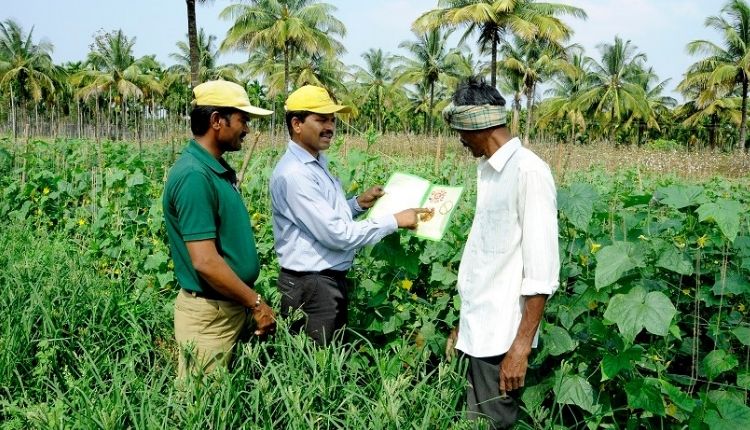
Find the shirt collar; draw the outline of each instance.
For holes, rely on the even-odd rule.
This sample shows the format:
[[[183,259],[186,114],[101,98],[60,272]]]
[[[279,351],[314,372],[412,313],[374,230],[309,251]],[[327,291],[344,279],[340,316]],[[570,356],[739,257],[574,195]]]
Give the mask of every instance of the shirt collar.
[[[288,150],[301,162],[305,164],[317,162],[323,166],[327,165],[328,161],[327,157],[321,152],[319,152],[319,156],[317,159],[311,155],[308,151],[292,140],[290,140],[288,146]]]
[[[186,150],[191,155],[211,169],[218,175],[223,175],[229,172],[228,166],[225,162],[223,163],[218,159],[217,159],[204,148],[195,141],[196,140],[191,139]]]
[[[516,136],[503,145],[489,158],[485,161],[488,163],[498,172],[502,171],[502,170],[508,161],[517,150],[521,147],[521,142]]]

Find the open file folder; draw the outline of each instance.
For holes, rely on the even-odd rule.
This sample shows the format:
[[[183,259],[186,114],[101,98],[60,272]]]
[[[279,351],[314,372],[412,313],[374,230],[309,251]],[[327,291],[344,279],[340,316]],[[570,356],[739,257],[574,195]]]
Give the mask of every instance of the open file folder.
[[[463,187],[432,184],[427,180],[418,176],[399,172],[395,172],[389,179],[384,187],[385,195],[379,198],[368,214],[368,218],[393,214],[409,208],[429,208],[434,210],[432,216],[422,217],[414,233],[419,237],[436,241],[441,240],[447,228],[451,216],[463,191]]]

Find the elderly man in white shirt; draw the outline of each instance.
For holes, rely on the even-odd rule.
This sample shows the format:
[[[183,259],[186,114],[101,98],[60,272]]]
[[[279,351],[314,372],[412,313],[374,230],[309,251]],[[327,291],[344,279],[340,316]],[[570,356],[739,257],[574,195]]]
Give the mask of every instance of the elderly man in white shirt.
[[[490,420],[492,428],[508,428],[516,421],[518,413],[518,391],[523,387],[531,349],[536,346],[538,330],[546,300],[557,289],[559,272],[558,233],[555,184],[548,165],[511,135],[506,125],[505,101],[497,90],[478,78],[471,78],[459,84],[451,103],[443,112],[444,120],[459,134],[462,144],[476,157],[481,159],[477,168],[477,198],[475,215],[459,268],[458,283],[461,305],[459,326],[450,339],[448,349],[454,344],[469,359],[467,398],[468,417],[474,419],[485,418]]]

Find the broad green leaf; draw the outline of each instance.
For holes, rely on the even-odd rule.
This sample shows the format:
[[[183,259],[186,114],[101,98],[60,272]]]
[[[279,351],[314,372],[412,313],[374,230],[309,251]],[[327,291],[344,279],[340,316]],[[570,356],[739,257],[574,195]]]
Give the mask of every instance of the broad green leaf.
[[[740,402],[733,399],[726,399],[728,400],[716,403],[717,411],[711,410],[707,411],[704,420],[708,425],[710,430],[737,430],[750,428],[750,407]]]
[[[675,308],[667,296],[660,292],[651,292],[647,294],[643,288],[635,287],[627,294],[616,294],[611,300],[603,316],[608,320],[616,323],[620,331],[627,340],[632,342],[637,334],[644,328],[649,332],[664,337],[668,332],[670,323],[676,312]]]
[[[692,412],[695,407],[696,403],[689,395],[671,384],[663,380],[660,380],[663,394],[667,396],[671,402],[681,409],[688,412]]]
[[[590,184],[584,183],[573,183],[569,188],[560,190],[558,194],[558,198],[560,210],[567,219],[579,230],[584,231],[588,231],[588,227],[593,214],[593,207],[594,203],[599,197],[597,193]]]
[[[697,186],[675,185],[657,189],[657,194],[660,198],[661,203],[676,209],[680,209],[686,207],[699,204],[701,195],[703,194],[703,187]]]
[[[738,234],[740,223],[740,216],[743,212],[743,205],[739,202],[734,200],[718,199],[716,202],[703,204],[697,210],[700,221],[714,221],[725,236],[733,243]]]
[[[164,264],[168,263],[169,257],[165,253],[161,251],[157,251],[157,252],[153,254],[148,256],[144,264],[144,269],[149,270],[157,270]]]
[[[142,171],[138,168],[129,178],[128,176],[127,183],[126,181],[128,187],[132,187],[144,184],[146,183],[146,180],[144,176]]]
[[[521,398],[525,406],[529,410],[537,410],[543,403],[547,396],[549,392],[550,384],[543,383],[524,388]]]
[[[589,412],[593,412],[594,408],[593,389],[586,379],[578,375],[562,375],[562,381],[553,388],[556,396],[556,403],[562,404],[576,405]]]
[[[737,376],[737,385],[742,388],[746,390],[750,390],[750,373],[745,372],[747,373],[738,373]]]
[[[169,272],[158,273],[156,276],[159,283],[160,288],[165,288],[169,283],[174,281],[174,275],[172,271],[167,271]]]
[[[627,395],[629,407],[636,409],[642,409],[660,416],[665,416],[664,402],[661,395],[661,391],[659,385],[659,380],[652,378],[644,378],[642,379],[636,379],[626,384],[625,389]]]
[[[602,361],[602,382],[614,378],[621,370],[629,370],[633,368],[632,363],[641,359],[643,351],[643,349],[640,345],[636,345],[621,353],[613,355],[607,354],[606,353]]]
[[[732,294],[738,295],[741,294],[750,293],[750,282],[744,277],[738,273],[733,272],[722,278],[721,273],[717,273],[717,278],[712,290],[715,295]]]
[[[734,369],[738,364],[738,359],[733,355],[723,350],[713,350],[702,360],[702,367],[705,374],[711,379],[712,379],[724,372]]]
[[[446,286],[453,286],[457,283],[457,278],[456,274],[449,269],[445,267],[442,263],[436,262],[432,264],[431,276],[430,281],[433,282],[438,282]]]
[[[372,294],[376,294],[383,288],[383,284],[377,283],[370,279],[365,279],[358,285],[368,292]]]
[[[566,330],[557,326],[547,326],[541,335],[544,343],[544,346],[550,354],[550,355],[557,356],[573,350],[576,348],[577,344],[570,336]]]
[[[741,343],[746,346],[750,346],[750,327],[737,327],[731,331],[739,341]]]
[[[683,275],[692,275],[694,271],[692,261],[688,260],[684,253],[680,251],[675,247],[670,245],[662,253],[656,264],[661,267]]]
[[[597,264],[595,274],[595,285],[598,290],[613,283],[620,279],[626,272],[635,268],[645,266],[643,255],[635,244],[627,242],[615,242],[614,244],[602,248],[596,255]]]

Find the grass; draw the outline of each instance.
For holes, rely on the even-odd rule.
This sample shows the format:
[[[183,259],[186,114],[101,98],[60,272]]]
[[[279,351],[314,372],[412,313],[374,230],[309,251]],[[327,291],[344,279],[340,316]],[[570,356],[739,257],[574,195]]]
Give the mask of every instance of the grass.
[[[380,350],[361,338],[344,347],[315,348],[306,338],[288,335],[284,329],[271,341],[242,343],[232,373],[222,372],[203,381],[193,380],[181,389],[174,388],[175,352],[172,337],[172,293],[153,289],[136,291],[128,282],[97,275],[81,246],[60,235],[48,235],[30,225],[15,225],[0,232],[0,263],[5,268],[0,274],[3,336],[0,347],[0,429],[51,428],[80,429],[225,428],[312,429],[345,428],[447,428],[461,425],[460,408],[463,393],[462,360],[431,365],[419,351],[406,345]]]

